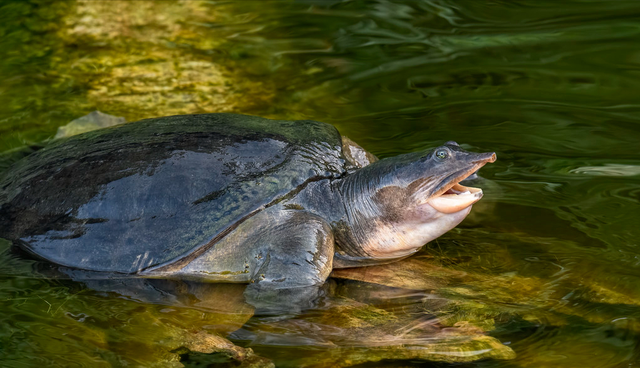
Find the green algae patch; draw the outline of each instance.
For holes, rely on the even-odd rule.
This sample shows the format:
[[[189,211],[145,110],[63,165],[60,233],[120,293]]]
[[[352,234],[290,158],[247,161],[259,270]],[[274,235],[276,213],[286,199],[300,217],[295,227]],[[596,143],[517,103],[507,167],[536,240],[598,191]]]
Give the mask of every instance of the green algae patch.
[[[169,305],[145,305],[127,304],[131,309],[100,320],[94,328],[105,329],[109,350],[124,362],[132,361],[144,366],[172,362],[176,366],[183,366],[179,362],[182,355],[193,353],[210,354],[216,353],[226,357],[236,366],[262,368],[273,367],[273,362],[255,354],[252,349],[238,346],[229,341],[225,336],[241,327],[253,314],[253,308],[245,303],[242,295],[243,287],[236,285],[186,284],[188,283],[159,281],[152,284],[156,287],[173,296]]]
[[[253,314],[253,308],[244,303],[242,294],[243,288],[231,285],[200,285],[161,281],[133,281],[129,279],[110,281],[88,281],[97,291],[83,287],[79,284],[56,279],[63,275],[49,274],[41,276],[33,273],[33,269],[41,269],[45,266],[36,262],[5,256],[8,261],[0,267],[4,273],[17,276],[0,280],[0,305],[12,318],[0,318],[2,329],[0,335],[1,355],[4,362],[19,360],[33,365],[43,359],[56,366],[73,366],[79,360],[90,362],[94,367],[135,366],[182,367],[183,356],[192,352],[221,354],[240,367],[274,367],[269,360],[259,357],[250,349],[237,346],[226,339],[227,334],[241,327]],[[0,239],[3,253],[10,244]]]
[[[0,94],[6,99],[0,108],[0,146],[5,150],[53,137],[58,127],[96,110],[132,121],[153,117],[183,114],[221,112],[257,113],[269,109],[279,88],[273,79],[249,77],[246,61],[233,56],[227,37],[234,31],[209,26],[221,21],[230,21],[233,15],[220,11],[208,1],[56,1],[43,5],[35,1],[10,3],[0,7],[0,13],[27,15],[27,23],[10,18],[0,25],[0,34],[5,34],[0,44],[0,55],[4,61],[0,66],[0,77],[6,81],[0,88]]]
[[[313,368],[330,367],[348,367],[368,363],[375,363],[384,360],[406,360],[451,363],[462,363],[488,359],[510,360],[516,357],[512,349],[502,344],[494,338],[482,335],[474,336],[461,336],[454,334],[449,335],[440,337],[441,341],[430,344],[410,343],[394,346],[382,346],[362,348],[336,348],[324,350],[322,355],[314,356],[304,361],[294,361],[296,366]]]
[[[466,272],[445,268],[432,262],[417,258],[411,258],[398,262],[383,265],[355,268],[334,269],[330,276],[336,278],[353,280],[407,289],[422,290],[438,289],[448,284],[465,276]]]
[[[97,46],[92,55],[86,55],[74,61],[74,68],[82,72],[82,77],[88,85],[87,96],[88,101],[102,111],[124,116],[131,121],[149,117],[208,112],[249,112],[259,106],[263,107],[274,97],[275,87],[269,81],[247,78],[238,73],[233,59],[214,57],[225,53],[226,33],[220,29],[205,26],[224,19],[226,15],[220,13],[207,1],[120,2],[115,6],[108,2],[90,1],[79,1],[74,12],[65,19],[66,28],[59,34],[66,44],[88,44]]]
[[[304,358],[298,359],[291,357],[293,365],[303,367],[346,367],[366,363],[374,363],[383,360],[418,360],[449,363],[468,362],[489,358],[494,359],[513,359],[515,355],[514,351],[493,337],[485,335],[481,329],[470,324],[458,323],[453,326],[443,325],[437,315],[428,313],[422,304],[407,304],[401,308],[387,307],[383,308],[342,297],[330,300],[332,304],[319,311],[312,311],[298,318],[254,325],[250,330],[255,337],[253,344],[256,348],[263,344],[285,345],[294,348],[296,343],[301,344],[300,348],[307,346],[315,346],[312,351],[307,350]]]
[[[423,360],[435,362],[458,363],[475,361],[489,358],[493,359],[508,360],[516,358],[512,349],[504,345],[494,338],[489,336],[479,335],[473,336],[459,335],[455,333],[440,336],[441,341],[431,344],[405,343],[397,346],[379,347],[366,349],[345,349],[341,351],[329,351],[326,362],[304,365],[310,367],[330,366],[329,362],[334,366],[345,367],[368,362],[377,362],[383,360]]]
[[[383,325],[387,323],[397,321],[398,317],[391,313],[383,309],[374,306],[345,299],[339,299],[342,303],[335,306],[328,312],[316,317],[313,316],[308,319],[315,323],[326,324],[340,328],[345,328],[349,329],[370,327]]]
[[[364,322],[373,326],[380,325],[396,319],[397,317],[381,309],[376,308],[371,306],[367,306],[367,308],[359,308],[354,310],[350,313],[352,317],[356,319]]]

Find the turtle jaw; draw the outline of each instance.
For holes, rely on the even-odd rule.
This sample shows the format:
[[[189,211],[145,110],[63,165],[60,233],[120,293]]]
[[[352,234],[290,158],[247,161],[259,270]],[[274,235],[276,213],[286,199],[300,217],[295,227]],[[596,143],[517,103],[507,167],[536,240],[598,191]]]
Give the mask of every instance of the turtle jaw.
[[[481,199],[483,195],[482,189],[473,187],[466,187],[458,183],[455,183],[444,193],[429,200],[427,203],[439,212],[447,214],[458,212],[473,205]]]
[[[450,179],[449,183],[441,187],[426,203],[439,212],[446,214],[450,214],[458,212],[468,208],[477,202],[483,197],[483,193],[482,189],[473,187],[467,187],[460,184],[460,182],[466,179],[477,171],[487,163],[495,162],[496,158],[495,153],[486,154],[480,159],[473,162],[471,167]]]

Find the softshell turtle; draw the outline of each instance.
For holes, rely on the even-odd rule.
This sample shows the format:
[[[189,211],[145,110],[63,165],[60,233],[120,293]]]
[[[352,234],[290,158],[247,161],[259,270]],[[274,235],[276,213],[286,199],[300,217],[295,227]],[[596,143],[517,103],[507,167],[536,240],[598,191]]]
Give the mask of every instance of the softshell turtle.
[[[372,162],[374,157],[341,136],[332,125],[314,121],[286,121],[234,114],[205,114],[155,118],[90,132],[51,143],[12,166],[0,180],[0,237],[6,238],[33,255],[67,268],[149,278],[173,278],[212,282],[249,283],[244,296],[254,306],[300,306],[314,298],[332,269],[386,263],[408,257],[427,243],[459,224],[482,195],[482,190],[458,184],[496,157],[494,153],[470,153],[451,141],[439,147]]]

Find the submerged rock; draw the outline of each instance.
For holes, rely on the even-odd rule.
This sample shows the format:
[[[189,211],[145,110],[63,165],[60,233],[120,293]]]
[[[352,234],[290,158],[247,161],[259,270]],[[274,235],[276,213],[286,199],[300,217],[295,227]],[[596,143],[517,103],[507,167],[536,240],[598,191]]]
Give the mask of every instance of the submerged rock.
[[[59,127],[54,139],[63,138],[98,129],[109,127],[126,123],[126,119],[123,117],[119,117],[106,114],[96,110],[86,115],[74,120],[63,126]]]
[[[402,261],[383,265],[357,268],[349,268],[337,269],[332,272],[331,277],[360,281],[377,284],[406,289],[419,290],[431,290],[440,288],[462,278],[467,275],[465,272],[446,268],[421,258],[413,257]]]
[[[314,311],[299,318],[273,322],[256,324],[245,333],[256,348],[270,346],[287,346],[305,350],[304,357],[296,358],[294,353],[292,365],[303,367],[346,367],[364,363],[385,360],[419,360],[445,362],[469,362],[487,358],[498,359],[511,359],[515,357],[513,350],[495,338],[484,334],[479,328],[463,324],[450,327],[441,325],[437,316],[429,314],[420,304],[405,305],[401,308],[382,308],[341,297],[333,300],[334,304],[321,311]]]

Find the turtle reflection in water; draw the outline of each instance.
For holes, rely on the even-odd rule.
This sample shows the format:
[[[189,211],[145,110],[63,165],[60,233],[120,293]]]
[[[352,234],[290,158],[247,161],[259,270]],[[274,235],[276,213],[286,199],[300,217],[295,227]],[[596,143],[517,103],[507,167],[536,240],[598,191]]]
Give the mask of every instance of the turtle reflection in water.
[[[132,308],[123,322],[116,317],[110,318],[107,331],[109,351],[139,363],[177,362],[182,354],[187,353],[190,361],[218,362],[225,357],[234,360],[241,367],[271,367],[272,363],[258,355],[250,348],[239,347],[222,337],[232,333],[231,337],[263,352],[276,348],[287,353],[287,365],[299,367],[344,367],[387,359],[399,359],[453,362],[466,362],[489,358],[510,360],[515,355],[512,350],[474,325],[475,320],[464,323],[448,321],[456,316],[456,302],[440,297],[425,288],[445,286],[448,282],[441,277],[460,278],[460,272],[443,269],[422,260],[412,263],[402,276],[412,275],[420,283],[408,283],[402,278],[394,277],[397,267],[373,266],[378,272],[364,274],[344,269],[329,281],[328,292],[320,306],[290,318],[252,317],[253,307],[244,302],[241,284],[199,283],[175,280],[131,279],[123,283],[116,280],[85,280],[91,289],[115,292],[127,298],[145,302],[145,308]],[[105,322],[95,324],[85,321],[93,333],[102,328]],[[82,314],[101,315],[100,311],[83,310]],[[201,357],[196,353],[218,353],[211,357]],[[104,305],[100,301],[81,304]],[[424,276],[434,272],[438,277]]]
[[[0,179],[0,237],[6,238],[33,255],[68,269],[80,280],[95,271],[103,275],[247,284],[244,299],[262,312],[277,313],[302,310],[313,305],[332,269],[384,264],[405,258],[461,222],[482,195],[481,189],[464,187],[458,183],[495,158],[495,153],[478,154],[465,151],[452,141],[440,147],[379,160],[339,134],[332,125],[311,121],[281,121],[234,114],[205,114],[150,119],[58,140],[15,164]]]

